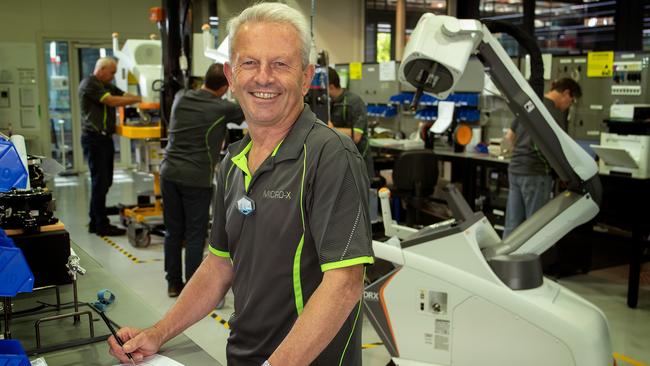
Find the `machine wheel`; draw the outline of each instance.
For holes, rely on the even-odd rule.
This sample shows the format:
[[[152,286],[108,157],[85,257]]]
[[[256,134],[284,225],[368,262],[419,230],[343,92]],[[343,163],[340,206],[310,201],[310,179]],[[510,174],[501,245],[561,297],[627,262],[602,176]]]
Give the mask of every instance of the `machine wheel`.
[[[145,248],[149,246],[151,243],[151,236],[148,230],[142,229],[136,229],[136,234],[134,240],[134,246],[137,247],[141,247]]]
[[[148,247],[151,242],[151,238],[149,230],[139,225],[132,222],[127,226],[127,234],[128,240],[131,245],[135,247]]]

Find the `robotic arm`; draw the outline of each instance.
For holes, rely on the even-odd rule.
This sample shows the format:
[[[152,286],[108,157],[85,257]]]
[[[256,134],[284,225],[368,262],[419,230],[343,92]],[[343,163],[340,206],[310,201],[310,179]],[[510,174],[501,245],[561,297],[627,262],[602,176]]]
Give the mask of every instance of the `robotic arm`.
[[[414,105],[424,91],[443,100],[449,95],[460,78],[471,55],[475,54],[484,65],[495,83],[507,99],[510,108],[528,130],[536,144],[561,179],[567,183],[568,190],[551,201],[517,229],[503,243],[483,250],[487,258],[502,254],[542,253],[573,228],[588,221],[597,214],[601,191],[597,165],[593,159],[559,127],[542,102],[521,74],[502,47],[484,24],[476,20],[460,20],[452,17],[424,14],[418,23],[405,50],[399,73],[400,81],[409,83],[417,88]]]

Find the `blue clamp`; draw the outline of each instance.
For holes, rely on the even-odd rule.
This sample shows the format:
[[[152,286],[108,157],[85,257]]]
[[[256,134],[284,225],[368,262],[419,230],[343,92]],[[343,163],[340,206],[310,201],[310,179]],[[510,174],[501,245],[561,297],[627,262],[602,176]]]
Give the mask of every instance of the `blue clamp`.
[[[97,301],[91,304],[94,306],[94,307],[101,311],[105,311],[108,306],[112,304],[115,300],[115,295],[108,289],[103,289],[97,292]]]

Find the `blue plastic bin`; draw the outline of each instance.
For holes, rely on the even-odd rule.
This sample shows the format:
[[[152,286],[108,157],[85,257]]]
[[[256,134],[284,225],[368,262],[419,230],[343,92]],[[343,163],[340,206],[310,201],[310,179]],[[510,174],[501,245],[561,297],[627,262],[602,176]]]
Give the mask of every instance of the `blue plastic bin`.
[[[0,366],[31,366],[29,359],[28,359],[22,346],[19,341],[15,340],[0,340]]]
[[[13,297],[19,292],[31,292],[33,288],[34,278],[32,273],[20,249],[16,247],[11,239],[5,234],[4,230],[0,229],[0,296],[5,297]],[[4,365],[0,361],[0,366]]]
[[[14,187],[19,188],[26,188],[28,176],[27,171],[21,160],[19,155],[14,145],[9,141],[0,138],[0,192],[5,192]]]

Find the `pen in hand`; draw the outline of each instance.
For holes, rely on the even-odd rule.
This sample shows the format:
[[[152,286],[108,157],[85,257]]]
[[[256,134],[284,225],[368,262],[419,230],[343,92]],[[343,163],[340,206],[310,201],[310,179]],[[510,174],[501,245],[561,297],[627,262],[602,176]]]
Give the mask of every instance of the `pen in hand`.
[[[98,312],[105,323],[114,337],[117,343],[123,348],[124,344],[120,337],[117,334],[110,321],[107,317],[103,311],[98,310]],[[135,362],[131,353],[126,353],[127,356],[133,365],[135,365]]]

